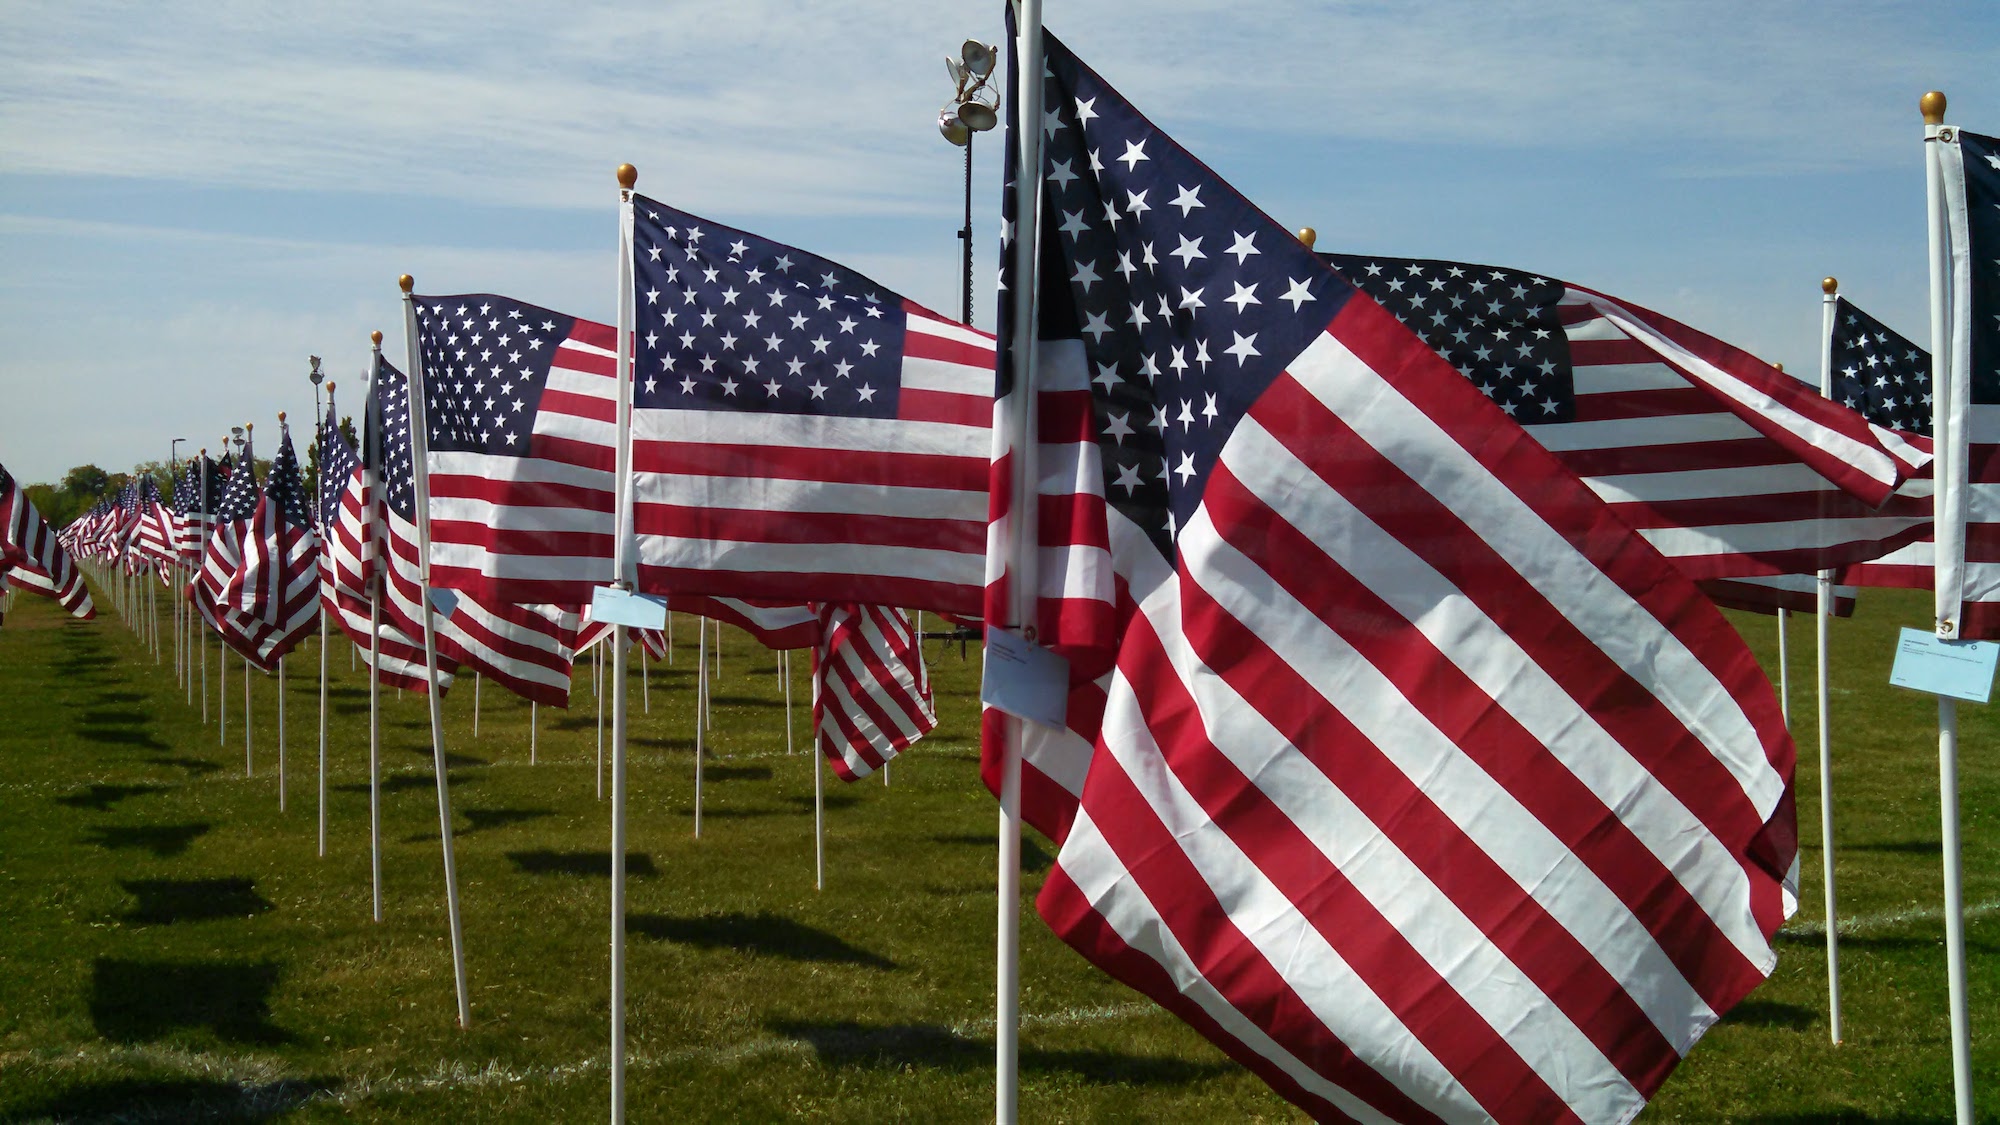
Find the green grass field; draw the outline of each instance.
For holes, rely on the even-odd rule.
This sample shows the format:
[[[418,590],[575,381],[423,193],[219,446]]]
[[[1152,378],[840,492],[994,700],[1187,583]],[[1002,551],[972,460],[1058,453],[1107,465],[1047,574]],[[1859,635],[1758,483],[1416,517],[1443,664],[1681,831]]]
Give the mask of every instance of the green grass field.
[[[274,679],[254,678],[255,777],[245,778],[240,661],[230,675],[226,739],[197,707],[113,612],[84,624],[23,596],[0,637],[0,1121],[560,1121],[601,1119],[607,1107],[609,805],[596,799],[596,705],[585,669],[572,712],[541,711],[537,764],[529,764],[528,706],[488,689],[475,739],[469,681],[444,702],[472,1001],[471,1030],[456,1028],[426,711],[422,697],[384,693],[384,923],[370,921],[365,681],[334,642],[329,854],[316,856],[317,642],[294,654],[288,684],[288,810],[279,811]],[[716,685],[702,839],[693,839],[692,619],[681,618],[674,667],[653,666],[648,714],[633,676],[628,967],[629,1105],[633,1121],[974,1121],[991,1118],[995,806],[977,776],[976,653],[932,644],[942,727],[892,768],[891,784],[827,782],[827,887],[814,891],[805,661],[795,661],[799,753],[787,756],[775,659],[731,630]],[[1951,1119],[1933,701],[1886,685],[1895,626],[1928,622],[1928,594],[1868,595],[1858,620],[1834,623],[1834,715],[1846,1044],[1828,1044],[1810,619],[1794,619],[1792,708],[1799,733],[1803,895],[1773,978],[1702,1041],[1641,1121],[1920,1123]],[[1291,1121],[1301,1116],[1181,1024],[1102,975],[1052,937],[1024,901],[1022,1119],[1030,1121]],[[1963,707],[1962,807],[1975,1060],[1983,1121],[2000,1120],[2000,725],[1987,707]],[[1771,618],[1735,619],[1770,666],[1777,646]],[[1023,845],[1031,898],[1053,850],[1033,837]]]

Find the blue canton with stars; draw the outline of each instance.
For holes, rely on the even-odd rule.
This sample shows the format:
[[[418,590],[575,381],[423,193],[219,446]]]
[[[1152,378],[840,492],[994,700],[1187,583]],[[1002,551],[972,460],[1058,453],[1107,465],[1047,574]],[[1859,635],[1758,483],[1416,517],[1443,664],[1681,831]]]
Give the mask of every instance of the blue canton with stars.
[[[336,424],[337,413],[331,392],[318,442],[320,454],[319,496],[318,503],[322,533],[330,536],[339,523],[342,499],[355,470],[360,464],[358,456]]]
[[[1379,302],[1518,423],[1525,425],[1575,421],[1574,377],[1569,345],[1556,309],[1566,288],[1563,283],[1512,269],[1445,261],[1324,253],[1322,259]]]
[[[265,493],[278,507],[286,523],[295,526],[309,526],[311,508],[305,497],[302,475],[288,427],[282,427],[280,446],[267,477]]]
[[[1837,298],[1831,352],[1833,398],[1875,424],[1908,432],[1929,435],[1932,424],[1931,355],[1843,298]]]
[[[1245,412],[1336,314],[1353,292],[1300,243],[1139,113],[1046,31],[1041,244],[1040,333],[1044,339],[1081,338],[1089,370],[1107,503],[1146,531],[1163,556],[1173,558],[1173,536],[1192,519],[1219,453]]]
[[[255,460],[250,443],[245,441],[240,459],[241,471],[231,471],[216,512],[217,521],[249,520],[258,505],[261,494],[256,482],[254,468]]]
[[[416,509],[414,487],[409,385],[407,377],[385,360],[379,360],[374,388],[378,414],[371,414],[371,424],[379,415],[380,425],[379,435],[371,439],[379,442],[381,461],[380,477],[383,485],[383,504],[403,520],[414,523]]]
[[[2000,404],[2000,139],[1958,130],[1963,159],[1971,258],[1971,399],[1978,404]]]
[[[569,336],[575,318],[490,293],[439,297],[414,297],[418,321],[419,353],[423,364],[429,448],[436,452],[463,452],[522,457],[529,455],[534,422],[557,349]]]
[[[700,218],[635,194],[634,265],[637,350],[634,408],[748,411],[845,417],[894,418],[898,407],[904,345],[903,299],[850,269],[788,246]]]

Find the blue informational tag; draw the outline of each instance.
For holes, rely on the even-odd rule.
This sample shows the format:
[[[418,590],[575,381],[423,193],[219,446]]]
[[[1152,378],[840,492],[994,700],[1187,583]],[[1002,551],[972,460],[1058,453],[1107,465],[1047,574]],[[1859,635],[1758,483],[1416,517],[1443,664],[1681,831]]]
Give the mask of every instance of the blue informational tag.
[[[1066,726],[1069,667],[1066,659],[1007,630],[990,627],[986,630],[981,702],[1014,716],[1057,728]]]
[[[2000,651],[2000,645],[1992,642],[1944,640],[1927,631],[1903,628],[1900,636],[1889,682],[1893,685],[1981,704],[1988,703]]]
[[[665,628],[667,605],[665,598],[634,593],[615,587],[595,587],[590,615],[596,621],[638,628],[657,629]]]
[[[445,617],[450,617],[459,601],[459,595],[453,590],[437,588],[428,588],[427,593],[429,601],[436,612]]]

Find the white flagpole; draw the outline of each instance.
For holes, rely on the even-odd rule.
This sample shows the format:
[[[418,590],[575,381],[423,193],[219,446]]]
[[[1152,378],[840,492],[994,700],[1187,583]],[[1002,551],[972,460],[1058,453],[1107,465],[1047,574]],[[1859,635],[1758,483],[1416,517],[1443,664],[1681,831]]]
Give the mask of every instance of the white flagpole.
[[[643,644],[638,648],[638,657],[642,672],[642,708],[645,713],[650,713],[650,701],[648,659],[646,650]]]
[[[228,649],[226,644],[219,644],[218,665],[218,684],[217,705],[219,745],[227,747],[226,722],[228,708],[227,697],[227,655]]]
[[[706,647],[707,619],[697,615],[698,641],[695,747],[693,837],[700,839],[702,824],[703,773],[704,741],[706,728],[708,687],[707,676],[708,665]]]
[[[323,859],[326,855],[328,822],[327,816],[328,776],[327,738],[328,734],[328,634],[327,589],[323,576],[319,612],[319,702],[317,800],[317,834],[318,856]],[[315,480],[316,492],[322,492],[326,488],[324,439],[325,416],[321,413],[316,393],[316,441],[319,445]],[[321,550],[323,558],[330,556],[333,527],[322,526]],[[328,381],[328,409],[331,410],[336,383]],[[323,518],[324,510],[317,494],[313,499]]]
[[[794,753],[792,690],[792,677],[790,671],[790,650],[780,650],[781,668],[785,707],[786,749],[788,756]]]
[[[1822,833],[1823,877],[1831,1042],[1838,1045],[1842,1040],[1835,870],[1835,846],[1828,690],[1829,622],[1832,608],[1833,572],[1824,568],[1817,574],[1816,639],[1816,688]],[[1822,360],[1821,387],[1823,397],[1832,399],[1832,348],[1839,282],[1833,277],[1823,279],[1821,356]]]
[[[1787,627],[1789,614],[1787,609],[1778,607],[1776,613],[1778,640],[1779,690],[1781,706],[1781,714],[1788,730],[1790,729],[1789,708],[1789,671]]]
[[[478,737],[480,712],[480,692],[482,680],[481,676],[475,670],[474,677],[474,699],[472,719],[472,735],[475,741]]]
[[[601,802],[604,798],[604,765],[604,700],[602,692],[595,689],[598,681],[597,669],[602,660],[602,644],[594,649],[592,656],[593,682],[593,693],[596,704],[597,734],[596,751],[596,796]]]
[[[280,812],[286,811],[287,803],[286,729],[285,724],[285,695],[286,665],[285,658],[280,657],[277,670],[277,728],[278,750],[278,790]]]
[[[674,614],[670,609],[666,615],[667,662],[671,668],[674,664]]]
[[[379,395],[382,332],[373,330],[369,397],[367,404],[367,434],[364,444],[364,480],[368,502],[366,512],[368,535],[373,548],[373,576],[370,583],[369,747],[371,870],[373,921],[383,921],[380,766],[380,658],[381,602],[386,580],[387,546],[381,504],[382,473],[380,400]]]
[[[1035,422],[1038,390],[1036,353],[1037,263],[1044,60],[1040,0],[1016,0],[1016,63],[1009,78],[1015,85],[1013,143],[1017,173],[1014,185],[1015,233],[1010,249],[1011,350],[1015,380],[1003,420],[1014,466],[1008,549],[1008,625],[1033,634],[1037,599],[1036,526],[1037,436]],[[996,995],[996,1068],[995,1117],[997,1125],[1013,1125],[1018,1119],[1020,823],[1021,755],[1024,735],[1023,720],[1010,716],[1005,719],[1000,806],[998,817]]]
[[[815,674],[813,680],[814,721],[813,726],[814,747],[811,755],[813,762],[814,798],[815,886],[816,891],[823,889],[824,862],[823,805],[823,783],[824,755],[819,748],[819,698],[821,677]],[[816,653],[815,664],[816,672],[819,658]]]
[[[415,497],[420,612],[423,616],[427,687],[448,914],[459,1023],[461,1029],[469,1027],[469,1001],[458,889],[453,848],[453,834],[436,649],[434,611],[430,603],[430,568],[427,406],[411,275],[404,274],[399,280],[404,296],[410,411],[410,435]]]
[[[610,1119],[613,1125],[623,1125],[625,1114],[626,1039],[624,1021],[625,1008],[626,812],[627,722],[626,627],[616,624],[611,635],[613,691],[613,769],[610,949],[611,971],[610,996]],[[638,171],[625,163],[615,173],[620,186],[617,283],[617,379],[618,387],[614,561],[614,581],[629,593],[635,588],[636,562],[631,541],[633,485],[631,438],[631,337],[635,318],[633,306],[632,249],[634,221],[632,195]]]
[[[188,596],[188,589],[182,590],[182,600],[188,604],[191,631],[195,632],[199,651],[203,726],[208,722],[208,685],[206,665],[206,635],[205,622],[198,624],[193,620],[196,616],[192,602]],[[209,511],[208,460],[204,446],[200,449],[199,476],[200,498],[197,505],[197,513],[202,521],[202,531],[195,536],[198,542],[197,559],[200,555],[200,547],[205,546],[206,531],[211,530],[213,513]],[[189,586],[193,584],[195,567],[191,567]]]
[[[244,714],[243,722],[246,760],[246,778],[253,776],[252,767],[253,734],[252,721],[252,664],[245,656],[243,670],[243,692]]]
[[[531,723],[530,730],[531,740],[530,745],[531,765],[537,764],[538,720],[538,703],[531,701]]]
[[[1931,327],[1936,497],[1934,523],[1937,635],[1957,639],[1962,598],[1970,410],[1969,329],[1959,307],[1970,287],[1963,215],[1949,223],[1945,209],[1963,210],[1963,175],[1954,131],[1942,124],[1947,106],[1944,94],[1932,91],[1920,103],[1925,123],[1929,247],[1931,271]],[[1954,698],[1938,696],[1940,802],[1942,830],[1947,968],[1956,1119],[1959,1125],[1971,1125],[1973,1117],[1957,776],[1957,712]]]

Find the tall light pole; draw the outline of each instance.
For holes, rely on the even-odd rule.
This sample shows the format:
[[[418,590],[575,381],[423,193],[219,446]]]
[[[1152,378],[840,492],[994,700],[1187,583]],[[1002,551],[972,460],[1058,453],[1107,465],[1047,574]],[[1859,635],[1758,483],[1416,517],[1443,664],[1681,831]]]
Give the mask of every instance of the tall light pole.
[[[955,84],[952,99],[939,111],[938,128],[947,141],[965,149],[964,204],[964,224],[959,233],[962,244],[962,297],[961,320],[969,325],[972,320],[972,170],[972,138],[974,133],[990,130],[997,124],[997,92],[989,85],[997,55],[997,47],[966,39],[958,58],[946,57],[947,72]]]

